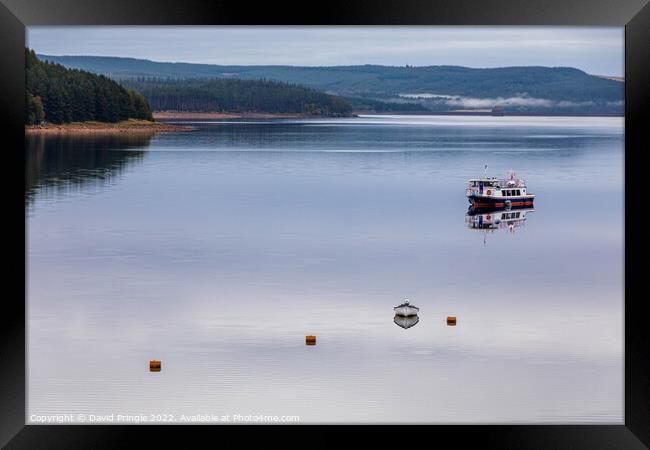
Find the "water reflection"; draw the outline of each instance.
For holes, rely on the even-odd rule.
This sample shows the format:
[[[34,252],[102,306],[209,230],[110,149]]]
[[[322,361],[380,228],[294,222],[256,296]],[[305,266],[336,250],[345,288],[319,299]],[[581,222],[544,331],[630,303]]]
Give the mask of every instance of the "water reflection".
[[[419,316],[416,315],[412,316],[407,316],[395,315],[394,320],[395,324],[396,324],[402,328],[407,329],[412,327],[416,325],[419,321]]]
[[[89,186],[108,183],[123,172],[129,165],[142,160],[144,151],[150,144],[153,134],[136,135],[25,135],[25,205],[32,203],[37,193],[45,193],[66,194],[71,191],[76,191]]]
[[[505,229],[510,233],[514,234],[516,229],[523,226],[527,218],[527,214],[534,211],[534,208],[529,207],[523,208],[499,209],[492,209],[488,210],[482,209],[477,209],[470,207],[466,215],[466,221],[467,227],[473,230],[480,230],[487,233],[491,233],[499,229]]]
[[[83,188],[57,192],[52,203],[39,191],[29,207],[27,250],[27,417],[36,414],[180,414],[300,415],[302,423],[380,422],[387,423],[623,423],[623,394],[623,162],[622,129],[606,134],[596,127],[539,127],[547,118],[517,118],[530,124],[513,127],[505,144],[501,125],[398,127],[305,125],[300,131],[269,122],[266,129],[208,123],[191,133],[159,133],[148,148],[135,146],[93,155],[94,148],[51,149],[58,157],[31,152],[32,188],[68,176],[86,179],[103,164],[64,163],[66,157],[118,158],[123,163],[108,185],[83,182]],[[540,199],[532,225],[506,237],[508,219],[498,219],[505,229],[493,234],[499,251],[488,251],[476,242],[492,230],[471,233],[460,221],[465,217],[463,184],[485,162],[498,173],[514,167],[526,174]],[[390,321],[390,308],[407,292],[426,315],[423,327],[415,317]],[[148,361],[163,360],[162,373],[151,375]],[[318,335],[315,348],[303,345],[307,333]],[[444,318],[451,313],[460,320],[456,328],[448,327]],[[484,118],[450,118],[443,120],[481,123]],[[573,118],[549,118],[556,123],[573,123]],[[502,295],[504,285],[522,295]],[[606,201],[608,215],[597,208]]]

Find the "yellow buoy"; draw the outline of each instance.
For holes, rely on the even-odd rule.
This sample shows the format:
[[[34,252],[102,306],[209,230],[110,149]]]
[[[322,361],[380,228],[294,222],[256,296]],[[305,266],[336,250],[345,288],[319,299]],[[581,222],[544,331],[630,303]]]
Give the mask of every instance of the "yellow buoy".
[[[447,319],[447,325],[451,326],[455,326],[457,322],[457,320],[455,316],[448,316]]]
[[[161,361],[157,360],[151,360],[150,363],[150,371],[153,372],[160,372],[161,370]]]
[[[312,335],[308,335],[307,337],[306,335],[306,345],[316,345],[316,336]]]

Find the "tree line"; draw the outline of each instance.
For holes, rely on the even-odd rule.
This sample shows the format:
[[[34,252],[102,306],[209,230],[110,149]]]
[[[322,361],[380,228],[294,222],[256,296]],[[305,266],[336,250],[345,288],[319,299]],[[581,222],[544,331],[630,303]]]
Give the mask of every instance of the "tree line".
[[[133,90],[125,88],[110,78],[75,69],[68,69],[61,65],[39,60],[34,51],[26,48],[25,55],[26,88],[25,95],[25,124],[36,124],[47,122],[58,124],[62,123],[88,121],[116,122],[131,118],[135,119],[154,120],[149,104],[143,95]]]
[[[352,106],[350,102],[339,97],[294,84],[263,79],[253,80],[245,80],[229,78],[193,78],[177,79],[141,77],[121,80],[122,85],[142,93],[149,102],[153,110],[205,112],[268,113],[283,113],[334,116],[349,116],[352,112]]]

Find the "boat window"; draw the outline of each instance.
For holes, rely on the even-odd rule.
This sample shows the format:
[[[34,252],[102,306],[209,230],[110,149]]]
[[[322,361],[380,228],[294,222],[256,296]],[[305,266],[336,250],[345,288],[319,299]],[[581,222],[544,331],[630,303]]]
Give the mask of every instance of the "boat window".
[[[519,188],[518,190],[517,188],[516,195],[521,195],[520,192]]]

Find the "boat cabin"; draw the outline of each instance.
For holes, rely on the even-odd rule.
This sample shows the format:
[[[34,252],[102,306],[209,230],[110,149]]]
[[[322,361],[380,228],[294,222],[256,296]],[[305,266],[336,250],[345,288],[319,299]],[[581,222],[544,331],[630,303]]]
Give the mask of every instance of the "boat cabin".
[[[469,180],[467,190],[467,195],[485,195],[495,197],[517,197],[526,196],[527,194],[526,186],[522,180],[512,179],[508,179],[504,180],[495,178],[482,178]]]

